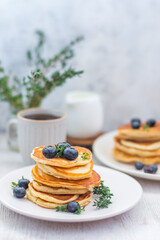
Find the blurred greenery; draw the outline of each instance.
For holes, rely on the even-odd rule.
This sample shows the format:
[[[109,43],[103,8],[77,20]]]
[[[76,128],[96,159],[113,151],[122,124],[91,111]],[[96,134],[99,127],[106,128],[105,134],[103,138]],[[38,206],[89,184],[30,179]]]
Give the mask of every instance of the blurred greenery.
[[[50,58],[46,59],[42,58],[43,47],[45,43],[45,34],[41,31],[36,31],[38,38],[37,44],[33,50],[28,50],[26,54],[27,60],[29,65],[33,71],[31,71],[30,75],[26,76],[21,79],[17,76],[12,77],[7,74],[5,70],[0,63],[0,101],[6,101],[10,104],[12,112],[15,113],[22,109],[41,106],[40,105],[43,99],[55,88],[64,84],[66,80],[72,78],[76,76],[80,76],[83,72],[83,70],[77,71],[68,65],[70,59],[74,57],[74,51],[73,49],[74,45],[81,41],[84,37],[78,37],[73,41],[72,41],[64,48],[57,54]]]

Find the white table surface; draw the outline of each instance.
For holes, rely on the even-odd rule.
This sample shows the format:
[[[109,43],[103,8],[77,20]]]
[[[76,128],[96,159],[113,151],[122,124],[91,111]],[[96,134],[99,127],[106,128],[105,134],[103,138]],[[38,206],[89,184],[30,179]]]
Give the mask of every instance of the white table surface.
[[[84,240],[88,239],[95,240],[101,239],[118,240],[152,240],[160,240],[160,182],[137,179],[143,187],[144,193],[140,203],[131,210],[121,215],[109,219],[86,223],[57,223],[38,220],[19,215],[0,204],[0,240],[48,240],[52,239],[59,240]],[[6,137],[4,134],[0,134],[0,175],[1,177],[13,170],[22,167],[23,165],[22,159],[19,153],[13,152],[8,149],[6,142]],[[101,165],[95,158],[93,163]]]

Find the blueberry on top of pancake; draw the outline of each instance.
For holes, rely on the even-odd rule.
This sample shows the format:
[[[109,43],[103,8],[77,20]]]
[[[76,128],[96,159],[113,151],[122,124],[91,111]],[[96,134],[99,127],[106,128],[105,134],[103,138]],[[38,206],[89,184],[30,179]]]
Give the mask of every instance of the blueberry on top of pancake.
[[[63,153],[63,157],[69,160],[75,160],[78,156],[78,151],[74,148],[70,148],[72,147],[68,148],[68,147],[64,149]]]
[[[131,127],[134,129],[139,129],[141,124],[141,123],[140,119],[136,118],[135,118],[131,120]]]
[[[155,126],[156,122],[154,119],[150,119],[146,121],[146,124],[150,127],[151,127]]]
[[[70,147],[72,146],[68,143],[66,142],[59,142],[56,146],[60,148],[65,147],[63,148]]]
[[[133,122],[137,122],[141,123],[141,120],[138,118],[135,118],[131,119],[131,124]]]
[[[56,148],[53,146],[47,146],[42,149],[43,155],[47,158],[54,158],[56,156],[57,152]]]

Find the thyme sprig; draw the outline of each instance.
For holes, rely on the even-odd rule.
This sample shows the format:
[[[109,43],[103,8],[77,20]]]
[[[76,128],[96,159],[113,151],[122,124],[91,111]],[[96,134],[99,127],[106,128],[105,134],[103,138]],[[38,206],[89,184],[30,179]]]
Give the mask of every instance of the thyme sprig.
[[[14,188],[19,186],[18,183],[14,182],[11,182],[11,188],[14,189]],[[23,175],[21,179],[25,179]]]
[[[85,152],[83,152],[82,157],[81,155],[82,160],[86,160],[89,159],[89,153]]]
[[[68,212],[67,206],[57,206],[56,209],[57,212]]]
[[[93,194],[99,195],[99,198],[94,200],[93,205],[94,206],[96,206],[98,208],[108,208],[109,204],[113,203],[111,201],[111,199],[113,195],[110,191],[109,187],[107,187],[104,185],[104,181],[101,181],[100,185],[98,187],[94,187],[93,190]]]
[[[18,184],[14,182],[11,183],[11,188],[14,189],[16,187],[18,187]]]
[[[45,34],[41,31],[35,31],[38,37],[38,41],[35,48],[27,51],[26,55],[28,60],[29,65],[31,68],[31,73],[27,76],[25,76],[21,79],[16,76],[13,77],[6,73],[3,67],[0,62],[0,100],[7,101],[10,105],[13,113],[16,113],[20,110],[26,108],[38,107],[41,103],[44,98],[55,88],[64,84],[66,80],[72,78],[76,76],[80,76],[83,72],[83,70],[77,71],[73,68],[69,66],[69,60],[74,57],[74,52],[73,47],[84,38],[82,37],[78,37],[73,41],[72,41],[64,48],[58,53],[53,56],[46,59],[42,56],[42,52],[45,42]]]
[[[57,206],[56,209],[57,212],[69,212],[67,208],[67,206]],[[76,214],[81,214],[81,212],[85,210],[85,207],[81,207],[79,204],[78,209],[73,213]]]
[[[151,130],[149,129],[151,128],[147,125],[143,126],[143,129],[147,131]]]
[[[63,152],[65,148],[66,147],[62,145],[61,147],[57,145],[55,145],[57,152],[56,157],[64,158],[63,157]]]

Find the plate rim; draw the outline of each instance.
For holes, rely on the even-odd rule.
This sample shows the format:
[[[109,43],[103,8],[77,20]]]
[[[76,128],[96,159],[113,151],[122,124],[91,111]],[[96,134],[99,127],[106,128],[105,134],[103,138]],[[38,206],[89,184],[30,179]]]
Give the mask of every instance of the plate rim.
[[[141,172],[135,169],[136,170],[133,170],[125,169],[125,166],[119,167],[120,166],[116,166],[108,161],[107,160],[105,161],[99,157],[99,154],[97,152],[97,146],[96,146],[98,142],[102,139],[106,137],[111,137],[112,135],[112,140],[114,135],[116,135],[117,131],[118,130],[112,130],[114,131],[110,131],[98,137],[94,142],[92,147],[93,153],[96,157],[103,165],[111,168],[126,174],[128,174],[135,177],[143,179],[151,180],[156,181],[160,181],[160,175],[154,175],[146,173]],[[121,164],[126,164],[124,163],[123,163]],[[111,136],[109,136],[110,134]]]
[[[89,222],[98,221],[100,220],[112,218],[112,217],[120,215],[126,212],[135,207],[140,200],[141,200],[143,193],[143,189],[140,183],[136,180],[130,176],[126,174],[113,169],[107,168],[106,167],[98,165],[94,165],[95,168],[100,168],[104,170],[106,168],[107,170],[108,171],[115,172],[121,175],[124,175],[131,179],[132,179],[132,181],[136,183],[139,188],[140,192],[139,196],[134,203],[126,208],[124,208],[120,211],[111,213],[110,215],[106,216],[106,214],[103,214],[99,216],[93,216],[85,218],[75,219],[64,219],[64,217],[62,218],[57,219],[56,217],[50,218],[45,217],[47,216],[42,216],[40,217],[34,214],[35,213],[28,212],[28,213],[23,211],[23,210],[15,208],[15,207],[8,203],[3,200],[1,196],[0,197],[0,203],[4,206],[10,210],[19,214],[23,216],[26,216],[35,219],[47,221],[52,222],[64,222],[68,223],[72,222],[76,223],[81,222]],[[16,171],[24,169],[33,167],[35,165],[30,165],[20,168],[16,169],[10,172],[1,178],[0,177],[0,182],[7,178],[10,174],[14,174]]]

